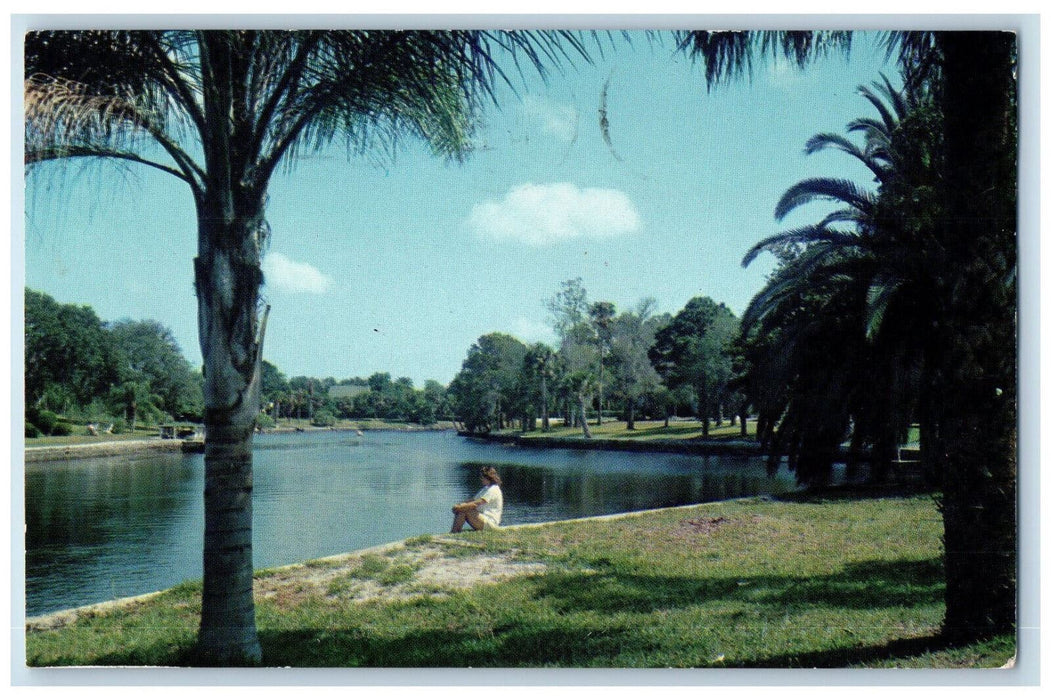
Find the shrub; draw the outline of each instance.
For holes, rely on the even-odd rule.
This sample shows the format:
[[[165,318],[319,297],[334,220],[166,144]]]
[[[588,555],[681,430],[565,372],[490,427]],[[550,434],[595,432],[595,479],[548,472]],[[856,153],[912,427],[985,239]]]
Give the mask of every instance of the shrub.
[[[336,419],[333,413],[327,410],[318,410],[315,414],[311,422],[312,426],[323,427],[328,427],[336,425]]]
[[[32,423],[27,420],[25,422],[25,438],[38,438],[42,436],[42,433],[38,427]]]
[[[260,411],[256,419],[256,424],[258,428],[264,430],[276,428],[276,421],[269,415]]]
[[[54,412],[47,410],[40,410],[37,414],[34,423],[41,432],[46,435],[53,435],[55,426],[59,423],[59,417]]]
[[[50,433],[53,436],[68,436],[73,434],[73,428],[71,424],[63,421],[58,421],[53,426]]]

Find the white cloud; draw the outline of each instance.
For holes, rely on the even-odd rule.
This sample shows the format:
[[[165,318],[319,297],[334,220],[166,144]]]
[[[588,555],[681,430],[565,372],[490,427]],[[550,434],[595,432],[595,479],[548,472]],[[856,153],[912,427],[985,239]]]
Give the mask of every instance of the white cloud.
[[[309,264],[295,261],[280,253],[270,251],[262,262],[262,267],[267,283],[280,290],[293,293],[302,292],[316,294],[324,294],[332,284],[332,279]]]
[[[803,70],[787,59],[783,58],[774,58],[767,64],[767,73],[771,86],[779,88],[790,88],[798,86],[801,82],[803,78]]]
[[[579,188],[572,183],[526,184],[513,187],[501,201],[489,201],[473,206],[467,223],[479,237],[501,240],[515,240],[536,246],[540,246],[577,238],[610,238],[631,233],[639,229],[640,221],[634,206],[626,194],[615,189]]]
[[[526,115],[539,122],[544,133],[550,134],[565,142],[571,142],[576,138],[579,119],[579,114],[574,107],[527,94],[522,100],[522,108]]]
[[[555,333],[547,324],[522,317],[518,317],[511,323],[510,334],[526,342],[544,342],[552,345],[556,339]]]

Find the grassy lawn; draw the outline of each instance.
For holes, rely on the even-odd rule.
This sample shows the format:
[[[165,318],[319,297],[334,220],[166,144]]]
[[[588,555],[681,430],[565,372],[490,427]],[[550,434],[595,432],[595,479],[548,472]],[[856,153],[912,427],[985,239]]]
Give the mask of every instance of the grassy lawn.
[[[433,429],[453,429],[453,423],[446,421],[442,421],[430,426],[422,426],[418,424],[401,421],[390,421],[382,419],[339,419],[331,428],[339,430],[401,430],[426,428]],[[280,430],[296,429],[315,430],[319,428],[312,425],[310,419],[288,419],[282,418],[276,427]]]
[[[1013,637],[963,647],[948,648],[937,635],[944,610],[941,519],[930,496],[851,500],[810,496],[791,501],[741,500],[609,520],[592,520],[460,535],[416,538],[388,551],[341,563],[328,560],[257,574],[257,614],[265,665],[301,667],[366,666],[387,667],[998,667],[1014,653]],[[199,583],[187,583],[146,602],[86,617],[59,629],[27,631],[27,657],[29,665],[191,665],[199,611]],[[478,563],[522,568],[517,576],[457,588],[454,580],[428,577],[438,562],[457,574]]]
[[[657,440],[680,440],[703,439],[703,426],[699,420],[673,421],[665,428],[663,420],[655,421],[636,421],[636,430],[628,430],[626,422],[604,419],[603,425],[588,424],[594,438],[607,439],[626,439],[642,441]],[[521,434],[522,439],[539,438],[569,438],[583,439],[582,430],[578,428],[570,428],[560,425],[553,425],[548,432],[534,431]],[[717,427],[714,422],[710,424],[709,439],[740,439],[740,427],[726,422]],[[748,422],[748,439],[755,439],[754,422]],[[504,430],[505,434],[517,434],[516,431]]]
[[[132,433],[90,435],[86,434],[86,428],[78,425],[74,428],[79,434],[67,436],[46,436],[25,439],[26,448],[36,447],[76,445],[155,438],[159,437],[158,427],[138,429]],[[419,429],[418,425],[374,419],[340,420],[333,428],[339,430],[396,430]],[[320,429],[310,424],[310,419],[283,419],[278,426],[283,430],[295,429],[314,430]],[[453,429],[451,422],[442,422],[428,427],[438,429]]]
[[[76,445],[85,444],[95,444],[109,442],[136,440],[159,437],[158,428],[152,427],[148,429],[141,429],[131,432],[116,434],[102,434],[95,436],[84,434],[65,436],[44,436],[36,438],[25,438],[25,444],[26,448],[35,447]],[[76,430],[84,430],[79,425]]]

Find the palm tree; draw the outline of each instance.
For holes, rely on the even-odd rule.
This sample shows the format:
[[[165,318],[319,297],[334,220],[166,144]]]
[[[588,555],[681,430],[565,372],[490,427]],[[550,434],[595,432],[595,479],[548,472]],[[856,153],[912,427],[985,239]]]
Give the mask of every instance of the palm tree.
[[[502,50],[541,70],[568,57],[565,47],[583,53],[577,38],[569,33],[491,33],[472,31],[50,31],[29,33],[25,40],[25,159],[28,167],[59,159],[99,158],[158,169],[184,182],[192,191],[198,223],[198,249],[194,261],[201,351],[204,359],[206,446],[204,577],[199,646],[203,661],[222,664],[255,663],[261,659],[252,599],[251,440],[259,402],[260,367],[267,312],[259,308],[260,260],[271,234],[265,217],[269,181],[278,166],[341,138],[358,150],[391,145],[403,133],[425,139],[440,156],[461,157],[468,152],[472,114],[503,76],[493,57]]]
[[[884,78],[871,90],[861,86],[858,91],[875,107],[880,118],[860,118],[848,124],[848,131],[863,133],[862,146],[839,134],[821,133],[807,141],[806,153],[832,148],[848,153],[869,169],[878,188],[872,192],[843,179],[811,178],[790,187],[778,203],[774,214],[780,221],[792,211],[815,200],[829,200],[840,206],[817,223],[786,231],[760,241],[746,254],[743,263],[748,266],[761,251],[779,254],[783,265],[754,299],[744,317],[751,376],[749,388],[765,398],[759,401],[770,468],[774,469],[784,453],[801,483],[826,483],[841,445],[853,421],[852,456],[868,445],[873,451],[874,475],[882,479],[909,427],[915,382],[909,380],[917,363],[917,330],[932,322],[928,309],[916,309],[905,318],[906,300],[917,294],[929,275],[913,262],[921,258],[915,236],[905,236],[910,227],[901,202],[888,206],[887,195],[896,186],[903,188],[929,213],[934,205],[924,194],[934,162],[919,168],[910,163],[917,155],[911,130],[901,128],[923,112],[925,95],[914,90],[902,95]],[[877,333],[890,307],[893,331]],[[779,343],[769,342],[775,332]]]
[[[588,422],[586,408],[587,404],[590,403],[596,384],[596,377],[588,369],[581,369],[567,375],[565,380],[567,389],[575,399],[579,413],[583,437],[590,440],[592,436]]]
[[[539,400],[541,412],[541,432],[548,432],[550,428],[548,382],[554,378],[555,360],[554,350],[542,343],[536,343],[530,347],[525,361],[527,374],[539,382]]]
[[[934,350],[926,357],[931,384],[925,389],[925,414],[937,427],[945,473],[942,509],[945,530],[946,612],[943,631],[948,638],[966,640],[1016,629],[1017,468],[1016,205],[1017,188],[1016,35],[1007,31],[892,32],[885,36],[889,54],[896,51],[909,82],[932,86],[943,115],[944,159],[939,168],[945,180],[937,192],[941,212],[952,212],[938,221],[927,248],[939,251],[937,298],[930,300],[941,310],[937,328],[924,329]],[[704,63],[709,86],[749,70],[755,55],[779,52],[803,65],[817,55],[850,47],[851,32],[697,32],[678,33],[679,47]]]
[[[588,308],[589,319],[593,328],[594,340],[598,351],[597,368],[597,387],[598,404],[597,425],[602,426],[602,420],[604,375],[604,362],[611,343],[611,324],[615,314],[615,305],[610,302],[601,301],[591,304]]]

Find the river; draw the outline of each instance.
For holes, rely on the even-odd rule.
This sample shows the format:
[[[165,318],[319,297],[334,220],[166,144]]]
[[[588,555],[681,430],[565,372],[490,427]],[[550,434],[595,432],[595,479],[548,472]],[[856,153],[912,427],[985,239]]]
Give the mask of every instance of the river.
[[[470,498],[479,487],[478,466],[495,465],[504,480],[504,524],[539,522],[679,505],[760,494],[779,494],[795,488],[790,475],[767,478],[761,457],[703,456],[528,448],[478,442],[447,432],[368,432],[361,436],[345,432],[324,431],[257,435],[254,448],[254,565],[266,568],[359,549],[420,534],[446,532],[451,522],[450,504]],[[27,464],[25,471],[26,505],[26,610],[28,616],[159,590],[202,575],[203,505],[203,454],[152,454]]]

